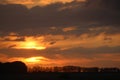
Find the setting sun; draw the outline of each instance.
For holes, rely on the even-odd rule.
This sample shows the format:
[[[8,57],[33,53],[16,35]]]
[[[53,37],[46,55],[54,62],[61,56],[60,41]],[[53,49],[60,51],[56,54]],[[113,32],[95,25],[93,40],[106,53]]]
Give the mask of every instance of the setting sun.
[[[26,63],[27,64],[46,64],[49,59],[46,58],[41,56],[36,56],[38,57],[31,57],[23,59],[22,61]]]
[[[38,46],[36,42],[32,41],[28,42],[26,42],[23,48],[28,49],[34,49],[41,50],[46,48],[47,47],[39,46]]]
[[[33,57],[25,59],[25,62],[35,63],[41,61],[41,59],[44,57]]]
[[[13,47],[11,48],[20,49],[29,49],[42,50],[46,49],[46,47],[44,43],[40,40],[38,40],[31,38],[27,37],[26,40],[18,43],[15,43],[17,44]]]
[[[25,47],[29,49],[30,48],[35,48],[36,47],[36,43],[34,42],[26,42]]]

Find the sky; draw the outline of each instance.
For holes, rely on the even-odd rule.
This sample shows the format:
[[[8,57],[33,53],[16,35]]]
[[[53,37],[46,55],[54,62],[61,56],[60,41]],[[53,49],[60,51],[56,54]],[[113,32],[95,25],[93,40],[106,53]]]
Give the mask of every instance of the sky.
[[[53,66],[57,66],[72,65],[86,67],[120,67],[120,4],[120,0],[0,0],[0,62],[6,62],[17,61],[19,60],[24,62],[27,64],[32,65]]]

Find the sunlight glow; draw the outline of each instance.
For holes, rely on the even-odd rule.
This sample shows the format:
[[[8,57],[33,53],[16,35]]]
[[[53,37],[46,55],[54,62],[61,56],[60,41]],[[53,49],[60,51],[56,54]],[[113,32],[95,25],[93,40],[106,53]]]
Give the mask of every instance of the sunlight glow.
[[[46,58],[42,57],[29,57],[31,58],[27,58],[23,61],[29,63],[37,63],[43,61],[41,60],[46,60]]]
[[[26,38],[26,40],[18,43],[13,47],[11,48],[20,49],[29,49],[42,50],[46,49],[46,47],[44,43],[40,40],[33,39],[33,37],[31,38]]]
[[[35,6],[45,6],[56,3],[61,3],[66,4],[64,3],[69,3],[73,2],[75,0],[6,0],[4,2],[4,0],[0,3],[3,4],[21,4],[27,6],[29,8],[31,8]],[[85,2],[87,0],[76,0],[75,1],[80,2]]]
[[[38,46],[36,42],[32,41],[30,42],[26,42],[23,48],[28,49],[34,49],[41,50],[47,48],[43,46]]]

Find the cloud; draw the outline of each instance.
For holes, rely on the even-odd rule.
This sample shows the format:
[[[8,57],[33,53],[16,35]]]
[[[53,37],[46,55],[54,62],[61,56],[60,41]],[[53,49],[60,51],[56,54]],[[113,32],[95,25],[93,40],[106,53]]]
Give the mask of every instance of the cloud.
[[[92,63],[91,64],[93,63],[94,66],[96,63],[96,67],[98,65],[100,66],[107,67],[111,66],[112,67],[120,67],[120,65],[119,65],[116,64],[119,64],[120,60],[118,57],[119,55],[120,57],[120,54],[100,54],[98,55],[94,58]],[[114,65],[118,65],[117,66],[116,66]],[[97,63],[98,63],[98,64],[97,64]]]
[[[42,36],[36,36],[38,37],[34,36],[19,36],[15,35],[17,36],[8,36],[0,37],[0,39],[1,45],[0,43],[1,47],[0,48],[7,48],[22,49],[36,49],[41,50],[46,48],[47,47],[48,47],[49,42],[44,43],[44,41],[43,43],[44,37]]]
[[[76,27],[67,27],[62,29],[64,30],[62,31],[66,32],[76,30]]]
[[[31,54],[30,55],[30,56],[37,55],[44,55],[44,56],[48,55],[47,57],[49,57],[53,56],[54,54],[61,54],[59,53],[68,54],[74,54],[72,53],[79,54],[83,54],[88,55],[89,53],[92,54],[96,54],[109,53],[113,54],[115,53],[119,53],[120,51],[120,46],[119,42],[120,40],[119,38],[120,34],[109,35],[104,33],[102,33],[98,35],[87,34],[79,35],[80,36],[72,35],[52,35],[36,36],[15,36],[17,37],[21,37],[25,39],[23,41],[15,40],[8,40],[10,41],[2,40],[0,42],[0,52],[9,54],[13,54],[14,57],[19,51],[20,56],[25,55]],[[40,47],[46,47],[43,49],[37,49]],[[50,56],[49,56],[49,54],[53,54]],[[32,45],[31,43],[32,41]]]
[[[47,48],[60,48],[61,50],[74,48],[80,47],[85,48],[95,48],[107,46],[110,47],[115,47],[120,46],[120,44],[118,44],[120,40],[119,38],[120,34],[107,34],[104,32],[98,34],[97,35],[93,33],[89,34],[90,33],[86,33],[79,35],[74,34],[70,35],[48,35],[40,36],[42,35],[32,36],[26,36],[14,35],[10,35],[2,37],[0,37],[0,42],[1,42],[0,46],[1,46],[0,48],[17,48],[17,49],[21,48],[25,48],[25,47],[27,48],[29,44],[29,47],[34,47],[38,48],[43,46]],[[96,28],[91,28],[92,31],[96,30],[98,31],[100,29],[101,31],[101,28]],[[71,27],[66,27],[68,28],[63,28],[66,29],[71,29]]]
[[[107,46],[111,47],[120,46],[119,44],[118,44],[120,40],[119,39],[120,34],[110,35],[106,35],[105,33],[101,33],[97,35],[91,35],[93,34],[88,35],[90,34],[85,34],[78,36],[75,35],[65,36],[66,37],[61,40],[55,41],[57,42],[53,45],[52,46],[52,47],[56,47],[60,48],[64,50],[65,49],[81,47],[84,48],[95,48]],[[53,39],[51,38],[51,40],[55,40]],[[54,36],[53,37],[54,39]]]
[[[19,51],[16,51],[16,53],[12,50],[10,51],[14,52],[14,56],[8,55],[7,54],[5,55],[0,56],[1,57],[0,61],[4,62],[20,60],[23,61],[27,59],[29,59],[33,57],[41,57],[41,56],[45,58],[45,60],[41,60],[40,62],[44,62],[39,64],[45,66],[46,66],[50,65],[48,66],[56,66],[71,65],[75,65],[85,67],[96,67],[94,66],[101,67],[120,67],[120,65],[118,65],[120,61],[119,56],[120,56],[119,53],[115,54],[103,53],[105,54],[84,54],[78,53],[80,54],[75,53],[73,54],[69,53],[61,54],[55,54],[48,57],[48,55],[46,55],[40,54],[40,51],[39,54],[39,55],[34,53],[35,52],[37,51],[33,51],[33,53],[35,55],[31,55],[31,53],[25,53],[28,51],[26,51],[22,53],[21,53],[21,49],[19,52],[19,57],[17,53]],[[36,63],[25,63],[28,65],[34,64]],[[22,58],[22,55],[21,54],[24,54]],[[49,54],[51,54],[50,51]],[[54,58],[51,57],[53,57],[54,55]],[[29,52],[31,52],[30,50]],[[71,60],[72,58],[72,62]],[[38,63],[37,65],[39,65]]]
[[[82,5],[86,3],[77,2],[73,2],[66,4],[57,3],[53,4],[43,7],[37,6],[30,9],[27,9],[25,6],[16,4],[0,5],[0,23],[1,27],[0,32],[2,32],[4,34],[9,34],[10,32],[14,32],[22,35],[26,35],[47,34],[62,34],[63,32],[59,30],[60,28],[62,29],[66,27],[76,26],[78,30],[72,33],[79,34],[89,32],[89,28],[100,27],[106,27],[106,26],[110,28],[111,29],[107,30],[107,33],[119,33],[119,25],[120,18],[119,11],[114,9],[110,8],[105,9],[105,7],[100,7],[100,5],[97,5],[98,7],[93,8],[89,7],[96,2],[96,4],[100,4],[97,1],[99,0],[95,1],[90,1],[90,3],[85,5],[87,5],[88,6]],[[79,5],[79,6],[72,8],[62,10],[58,10],[61,8],[65,6],[70,6],[72,5],[74,7],[74,6]],[[54,27],[52,26],[56,27],[57,30],[51,30],[50,27]],[[99,10],[98,6],[99,7],[101,8]],[[34,30],[33,28],[34,26]]]
[[[29,8],[36,6],[45,6],[56,3],[61,3],[65,4],[66,3],[70,3],[74,1],[79,2],[84,2],[86,0],[1,0],[0,3],[1,4],[21,4],[27,6]]]
[[[84,1],[74,0],[37,0],[26,0],[0,0],[0,53],[8,55],[10,57],[22,57],[43,56],[53,60],[54,61],[56,57],[56,53],[63,57],[58,58],[64,60],[66,64],[71,62],[69,62],[69,60],[74,59],[73,63],[78,63],[77,61],[83,60],[83,62],[85,62],[90,65],[92,62],[96,62],[92,64],[98,63],[102,64],[105,60],[104,66],[107,61],[109,62],[110,58],[106,60],[101,57],[105,55],[94,55],[97,54],[109,54],[114,56],[114,58],[110,61],[115,62],[116,60],[115,66],[119,61],[117,56],[112,54],[119,54],[120,44],[119,45],[120,38],[119,40],[120,32],[120,25],[119,20],[120,22],[119,0],[88,0]],[[38,43],[36,44],[48,47],[44,50],[37,50],[16,49],[16,47],[23,47],[23,44],[27,42],[28,41],[34,41]],[[99,60],[93,58],[100,56]],[[26,5],[30,7],[32,7],[28,9]],[[35,6],[37,5],[43,5],[41,6]],[[60,61],[60,62],[64,64],[64,62]],[[79,63],[83,64],[82,62]]]
[[[118,10],[119,10],[120,6],[119,4],[120,2],[119,0],[108,0],[110,1],[106,0],[87,0],[87,6],[90,7],[94,8],[98,8],[111,9],[115,10],[113,9]]]

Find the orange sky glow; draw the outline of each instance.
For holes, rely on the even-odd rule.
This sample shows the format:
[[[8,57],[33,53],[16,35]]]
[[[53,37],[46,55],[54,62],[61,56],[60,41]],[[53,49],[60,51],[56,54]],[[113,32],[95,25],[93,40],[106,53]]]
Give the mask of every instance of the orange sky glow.
[[[44,66],[56,66],[73,65],[87,67],[85,66],[92,67],[120,67],[120,30],[120,22],[119,24],[120,18],[120,14],[119,7],[118,2],[113,2],[117,0],[113,0],[101,0],[0,0],[0,62],[4,62],[21,61],[31,67],[32,66],[37,66],[35,65]]]
[[[20,49],[32,49],[41,50],[46,49],[46,47],[42,45],[41,44],[43,43],[39,43],[35,41],[24,41],[26,42],[22,42],[15,47],[13,48]]]
[[[90,35],[88,34],[84,34],[80,36],[79,37],[74,35],[68,36],[67,35],[68,39],[64,40],[65,35],[54,35],[38,36],[22,36],[14,35],[14,36],[10,34],[9,36],[3,37],[0,38],[2,44],[1,44],[1,48],[7,48],[7,47],[11,49],[25,50],[29,50],[46,51],[47,48],[58,48],[62,51],[67,50],[78,47],[89,48],[87,49],[98,48],[104,46],[114,47],[116,46],[120,46],[120,44],[118,44],[120,40],[119,35],[120,37],[120,34],[110,35],[106,35],[103,33],[102,33],[97,36],[91,37],[87,37]],[[63,55],[56,55],[57,59],[55,61],[49,58],[42,56],[34,56],[34,52],[32,52],[33,56],[31,54],[31,57],[27,57],[27,55],[23,57],[15,57],[7,59],[8,58],[4,56],[0,56],[4,58],[3,59],[1,58],[2,62],[5,58],[8,61],[14,61],[18,60],[22,61],[28,65],[28,66],[41,65],[45,66],[47,65],[52,66],[59,65],[61,66],[69,63],[69,59],[68,61]],[[82,58],[78,59],[80,58],[73,59],[73,62],[71,63],[79,63],[85,66],[85,63],[90,66],[92,66],[91,62],[96,61],[101,61],[105,60],[105,61],[109,60],[114,61],[120,61],[119,57],[118,59],[119,54],[117,55],[110,54],[104,55],[104,54],[102,55],[96,55],[101,58],[94,58],[91,60],[92,59]],[[22,41],[15,41],[15,39],[21,38],[21,37],[25,39]],[[57,43],[51,44],[51,40],[56,40],[57,38]],[[111,38],[111,40],[105,41],[104,40],[106,36],[109,38]],[[5,41],[3,40],[7,38],[11,40],[12,41]],[[49,53],[50,56],[53,53]],[[70,42],[73,41],[72,43]],[[11,47],[8,47],[9,46]],[[44,55],[44,52],[43,53]]]
[[[29,8],[36,6],[44,6],[56,3],[64,3],[62,4],[73,2],[75,0],[6,0],[7,2],[8,3],[4,2],[1,4],[21,4],[27,6]],[[85,2],[87,0],[77,0],[75,1],[81,2]]]

